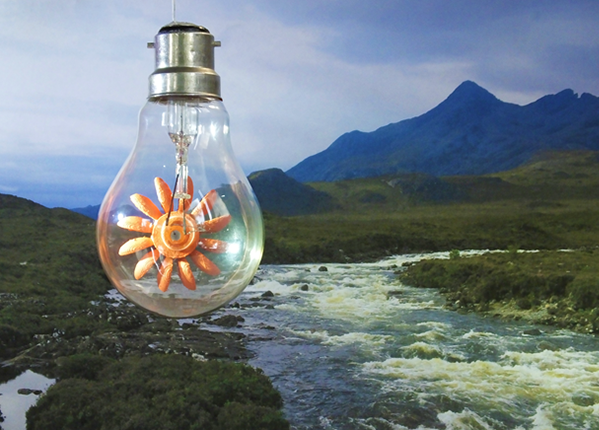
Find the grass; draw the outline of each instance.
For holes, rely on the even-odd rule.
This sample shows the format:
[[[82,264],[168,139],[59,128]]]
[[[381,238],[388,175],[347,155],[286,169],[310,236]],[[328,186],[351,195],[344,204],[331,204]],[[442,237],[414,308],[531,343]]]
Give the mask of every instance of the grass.
[[[88,218],[64,209],[49,209],[31,202],[11,196],[0,195],[0,298],[0,358],[9,358],[18,350],[32,344],[35,335],[50,335],[56,331],[65,332],[73,329],[73,322],[68,316],[89,306],[89,302],[105,294],[111,288],[98,259],[95,243],[95,223]],[[94,322],[97,329],[104,324]]]
[[[448,251],[452,249],[506,249],[510,247],[529,249],[592,248],[599,244],[599,165],[596,152],[549,153],[529,165],[507,172],[479,177],[447,177],[437,182],[418,176],[404,177],[392,187],[393,177],[359,179],[334,183],[316,183],[311,186],[333,196],[337,210],[323,214],[289,217],[265,216],[266,236],[265,263],[299,262],[338,262],[371,260],[391,254],[430,251]],[[431,191],[430,186],[446,190],[450,199]],[[410,178],[423,186],[410,184]]]
[[[399,212],[373,211],[369,213],[345,213],[341,212],[290,218],[266,216],[266,245],[264,262],[328,262],[363,261],[382,257],[393,254],[432,251],[448,251],[454,249],[506,249],[512,245],[522,249],[550,249],[595,247],[599,240],[599,201],[563,201],[556,207],[532,207],[525,203],[509,201],[482,203],[459,203],[440,205],[419,205]]]
[[[424,260],[410,266],[400,276],[403,282],[409,285],[426,288],[437,288],[447,297],[449,308],[482,311],[498,316],[525,318],[537,323],[549,324],[565,327],[586,333],[599,333],[599,259],[596,251],[549,251],[525,253],[513,249],[505,253],[491,253],[465,258],[453,252],[449,260]]]

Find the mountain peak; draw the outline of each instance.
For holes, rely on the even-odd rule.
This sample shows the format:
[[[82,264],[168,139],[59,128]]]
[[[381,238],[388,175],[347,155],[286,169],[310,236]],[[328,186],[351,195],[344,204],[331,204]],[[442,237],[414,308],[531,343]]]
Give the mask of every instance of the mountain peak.
[[[290,178],[279,168],[271,168],[267,169],[253,172],[247,177],[250,181],[259,179],[264,180],[268,178],[268,180],[287,180]]]
[[[599,150],[599,98],[589,95],[579,97],[571,90],[564,90],[557,94],[546,96],[531,104],[523,106],[503,102],[473,81],[464,81],[439,105],[418,117],[387,125],[369,133],[345,134],[323,151],[306,159],[288,171],[288,175],[301,182],[333,181],[350,178],[378,176],[400,172],[422,172],[438,176],[445,175],[482,174],[511,169],[525,162],[536,152],[543,150],[575,149]]]
[[[458,86],[448,97],[445,101],[446,102],[463,104],[461,103],[471,103],[473,102],[478,103],[482,102],[491,103],[501,102],[494,95],[474,82],[467,80]]]

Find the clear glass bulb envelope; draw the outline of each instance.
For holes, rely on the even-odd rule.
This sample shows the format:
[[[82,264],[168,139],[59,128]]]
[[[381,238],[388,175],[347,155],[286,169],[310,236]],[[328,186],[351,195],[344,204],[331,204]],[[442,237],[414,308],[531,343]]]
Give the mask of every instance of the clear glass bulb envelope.
[[[100,259],[110,280],[123,295],[135,303],[155,313],[175,318],[190,317],[209,312],[225,304],[237,296],[252,279],[259,265],[263,249],[263,226],[260,208],[248,180],[234,157],[230,142],[228,115],[221,101],[214,99],[188,96],[158,98],[147,102],[140,113],[137,143],[105,196],[98,218],[97,237]]]

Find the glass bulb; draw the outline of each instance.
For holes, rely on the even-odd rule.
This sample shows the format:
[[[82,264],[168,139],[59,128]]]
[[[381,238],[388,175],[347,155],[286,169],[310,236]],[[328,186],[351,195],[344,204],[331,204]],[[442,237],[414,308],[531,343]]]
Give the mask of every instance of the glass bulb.
[[[97,224],[97,236],[100,258],[110,280],[123,295],[135,303],[155,313],[176,318],[196,316],[214,310],[236,297],[252,279],[259,265],[263,250],[263,226],[260,208],[248,180],[234,157],[230,143],[228,115],[222,102],[216,98],[193,96],[163,96],[150,99],[140,111],[138,140],[132,152],[112,184],[102,203]]]

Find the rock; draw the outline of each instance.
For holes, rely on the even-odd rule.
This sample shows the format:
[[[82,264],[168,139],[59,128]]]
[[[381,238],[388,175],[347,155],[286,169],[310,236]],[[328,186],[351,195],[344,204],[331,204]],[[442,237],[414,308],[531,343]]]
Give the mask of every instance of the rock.
[[[197,326],[193,323],[184,323],[181,325],[182,329],[189,329]]]
[[[548,341],[541,341],[537,346],[538,349],[542,351],[545,350],[556,351],[560,349],[558,346]]]
[[[187,355],[200,354],[208,359],[234,359],[247,358],[251,356],[243,344],[244,335],[240,333],[214,332],[203,330],[196,326],[188,329],[180,328],[177,323],[175,330],[167,331],[158,331],[148,330],[132,332],[107,332],[92,336],[76,337],[69,340],[61,337],[46,339],[10,361],[16,366],[46,365],[51,366],[56,363],[57,358],[76,354],[89,353],[118,359],[131,355],[145,355],[157,353],[173,353]],[[171,321],[165,319],[160,321]]]
[[[308,291],[309,289],[309,288],[308,284],[304,284],[300,286],[300,290],[303,291]]]
[[[520,309],[524,310],[528,310],[532,308],[532,304],[530,300],[526,298],[521,298],[516,301],[516,306]]]
[[[156,333],[163,332],[167,332],[178,329],[178,323],[176,320],[168,318],[158,318],[149,324],[147,324],[140,328],[143,331],[150,331]]]
[[[587,407],[589,406],[593,406],[596,402],[596,401],[595,397],[587,393],[581,392],[577,393],[572,394],[572,402],[579,406]]]
[[[318,269],[319,272],[327,272],[328,270],[329,269],[325,266],[320,266]]]
[[[38,395],[42,394],[42,390],[36,389],[23,388],[19,388],[17,391],[18,394],[25,395],[29,395],[31,394]]]
[[[237,326],[239,322],[241,322],[245,321],[243,317],[234,315],[225,315],[215,320],[209,321],[209,323],[223,327],[235,327]]]
[[[257,325],[260,329],[271,330],[275,330],[276,328],[272,326],[262,323],[261,323]]]
[[[261,296],[263,298],[269,298],[274,297],[274,293],[270,291],[268,291],[264,292]]]
[[[403,291],[399,290],[391,290],[387,292],[387,296],[389,297],[403,295],[404,293]]]

